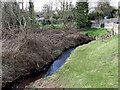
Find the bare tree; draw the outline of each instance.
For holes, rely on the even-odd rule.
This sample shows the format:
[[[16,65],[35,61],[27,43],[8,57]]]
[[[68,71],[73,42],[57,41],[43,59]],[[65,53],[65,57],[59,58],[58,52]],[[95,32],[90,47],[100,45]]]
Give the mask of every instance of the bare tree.
[[[73,7],[72,0],[59,0],[62,13],[63,24],[65,25],[66,21],[66,20],[69,16],[73,14],[73,9],[72,11]]]
[[[62,13],[63,23],[65,26],[65,8],[66,0],[60,0],[61,7],[60,5]]]
[[[53,2],[51,0],[50,5],[50,19],[52,28],[55,28],[53,24]]]
[[[34,23],[34,4],[32,0],[29,0],[29,13],[31,20],[30,20],[33,27]]]
[[[111,0],[99,0],[98,3],[97,8],[96,6],[96,10],[102,10],[103,11],[105,15],[109,15],[111,13],[112,9],[113,9],[115,8],[110,5]]]
[[[44,17],[49,19],[50,17],[50,4],[45,4],[43,7],[43,9]]]
[[[54,5],[53,1],[49,1],[48,3],[44,5],[43,9],[45,18],[49,19],[51,21],[51,25],[53,29],[54,28],[53,21],[53,13],[54,13],[53,9],[53,5]]]

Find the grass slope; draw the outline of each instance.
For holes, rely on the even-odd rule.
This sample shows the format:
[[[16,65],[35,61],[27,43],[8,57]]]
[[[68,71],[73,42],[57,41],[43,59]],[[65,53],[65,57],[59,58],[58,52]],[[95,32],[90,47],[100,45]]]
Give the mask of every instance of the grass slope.
[[[118,55],[118,38],[116,37],[112,37],[112,38],[105,40],[100,40],[94,41],[88,44],[81,46],[77,47],[74,51],[73,50],[69,58],[67,59],[65,64],[52,74],[52,75],[40,80],[37,81],[32,85],[38,88],[43,87],[48,87],[51,85],[50,82],[56,87],[75,88],[117,88],[118,86]]]
[[[108,29],[100,28],[96,29],[98,28],[92,28],[88,29],[84,31],[81,32],[86,33],[88,33],[88,35],[93,35],[102,36],[106,34],[107,34],[107,33],[112,31],[112,29]]]

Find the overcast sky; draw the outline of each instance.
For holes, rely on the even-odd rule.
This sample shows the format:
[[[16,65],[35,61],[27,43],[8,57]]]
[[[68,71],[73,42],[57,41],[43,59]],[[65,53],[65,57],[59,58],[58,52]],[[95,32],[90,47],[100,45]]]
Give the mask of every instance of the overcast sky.
[[[44,4],[48,3],[49,1],[52,1],[53,3],[58,2],[59,0],[33,0],[34,1],[34,9],[35,9],[35,11],[39,12],[39,11],[42,11]],[[96,6],[98,0],[89,0],[90,4],[89,5],[90,7],[93,7]],[[116,7],[118,6],[118,3],[120,0],[110,0],[112,6],[115,6]],[[26,8],[28,5],[29,0],[24,0],[26,3],[24,4]],[[73,3],[75,5],[76,4],[76,1],[78,1],[78,0],[71,0]],[[83,0],[79,0],[79,1],[83,1]],[[20,0],[17,0],[20,1]],[[70,1],[70,0],[67,0]],[[102,0],[101,0],[102,1]],[[104,1],[104,0],[103,1]],[[108,0],[107,0],[108,1]],[[54,8],[55,8],[55,7]]]

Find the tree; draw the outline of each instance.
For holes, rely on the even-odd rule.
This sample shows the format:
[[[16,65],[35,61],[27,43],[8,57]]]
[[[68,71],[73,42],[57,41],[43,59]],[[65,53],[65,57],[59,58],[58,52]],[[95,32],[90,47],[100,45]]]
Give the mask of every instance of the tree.
[[[43,10],[44,16],[47,20],[48,19],[50,18],[50,4],[46,4],[43,6]]]
[[[31,21],[30,19],[32,25],[34,22],[34,5],[32,1],[33,0],[29,0],[29,10]]]
[[[65,14],[66,18],[65,16],[67,22],[72,22],[74,17],[74,7],[72,3],[72,2],[71,2],[67,4],[66,2],[66,8],[67,8],[65,12],[67,13],[65,13],[66,15]]]
[[[120,7],[116,8],[118,9],[114,9],[110,12],[112,13],[107,17],[110,18],[119,18],[120,16]]]
[[[16,2],[11,2],[7,3],[9,2],[4,2],[3,5],[3,9],[2,7],[3,12],[2,13],[2,19],[3,17],[2,21],[3,19],[2,23],[3,21],[3,27],[4,27],[10,30],[12,29],[19,28],[22,26],[22,22],[20,12],[19,4]]]
[[[52,28],[55,28],[53,24],[53,2],[51,0],[50,5],[50,19]]]
[[[75,12],[75,18],[76,26],[77,28],[81,28],[85,27],[88,21],[88,2],[78,2],[76,3]]]
[[[115,8],[110,5],[110,0],[106,0],[102,1],[104,0],[99,0],[98,3],[97,7],[94,9],[103,11],[105,16],[106,16],[110,15],[111,11]]]
[[[110,12],[112,13],[107,17],[110,18],[117,18],[117,13],[119,9],[114,9]]]
[[[51,23],[52,28],[55,28],[53,24],[53,19],[54,15],[53,6],[54,5],[53,1],[49,0],[50,1],[43,6],[44,17],[47,19],[48,19],[50,25]]]
[[[90,12],[88,16],[89,18],[87,19],[91,20],[95,20],[97,24],[98,23],[99,25],[100,20],[103,19],[104,15],[104,12],[100,10],[95,10],[91,12],[91,14]]]
[[[66,0],[60,0],[61,7],[62,15],[63,23],[65,26],[65,8]]]

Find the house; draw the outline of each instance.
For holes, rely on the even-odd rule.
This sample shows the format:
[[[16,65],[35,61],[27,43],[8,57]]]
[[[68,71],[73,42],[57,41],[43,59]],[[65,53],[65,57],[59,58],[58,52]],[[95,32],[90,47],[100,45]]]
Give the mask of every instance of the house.
[[[119,23],[119,22],[118,18],[111,18],[109,19],[105,19],[100,23],[103,24],[104,24],[104,28],[112,28],[110,29],[114,28],[114,25]]]
[[[113,29],[113,30],[115,34],[119,34],[118,30],[120,26],[119,23],[120,22],[120,18],[118,19],[119,18],[114,18],[106,19],[107,18],[104,19],[100,21],[99,20],[99,25],[95,20],[90,22],[92,22],[92,24],[91,28],[101,28],[102,23],[104,26],[104,28],[108,29],[107,28]]]
[[[118,21],[118,18],[114,18],[106,19],[106,18],[100,21],[99,22],[98,24],[97,21],[93,20],[92,21],[91,20],[92,24],[91,28],[101,28],[101,24],[104,24],[104,28],[113,28],[114,26],[114,24],[118,24],[120,20],[120,18]]]
[[[114,34],[119,34],[118,29],[119,31],[119,27],[120,17],[119,19],[117,18],[113,18],[109,19],[105,19],[101,22],[104,23],[104,28],[107,28],[105,29],[109,28],[113,30]]]

